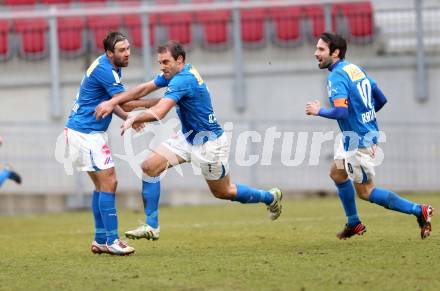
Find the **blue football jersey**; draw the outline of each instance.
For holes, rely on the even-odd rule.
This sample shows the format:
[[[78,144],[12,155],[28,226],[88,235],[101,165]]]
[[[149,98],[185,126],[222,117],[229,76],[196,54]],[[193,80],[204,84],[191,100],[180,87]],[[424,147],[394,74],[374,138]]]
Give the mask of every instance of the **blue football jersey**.
[[[344,136],[344,148],[347,150],[357,147],[361,148],[370,146],[377,143],[378,131],[378,125],[376,119],[376,114],[374,104],[374,98],[372,98],[372,89],[376,87],[376,83],[361,67],[343,60],[334,64],[328,77],[328,86],[327,86],[330,103],[332,107],[339,106],[348,107],[349,114],[347,119],[343,119],[337,120],[340,128]]]
[[[121,82],[121,68],[115,69],[110,62],[107,56],[103,54],[92,63],[84,75],[80,85],[80,89],[77,95],[76,100],[66,124],[66,127],[83,133],[98,132],[106,131],[107,130],[112,118],[112,114],[110,114],[106,117],[97,121],[94,115],[95,109],[101,102],[111,99],[113,95],[125,91],[124,86]]]
[[[207,140],[219,138],[223,133],[223,129],[217,122],[213,110],[210,94],[205,83],[195,68],[190,64],[186,64],[181,71],[168,80],[161,74],[156,77],[154,81],[155,85],[159,87],[167,87],[163,98],[172,98],[176,103],[176,110],[182,125],[182,131],[189,143],[194,144],[205,143]]]

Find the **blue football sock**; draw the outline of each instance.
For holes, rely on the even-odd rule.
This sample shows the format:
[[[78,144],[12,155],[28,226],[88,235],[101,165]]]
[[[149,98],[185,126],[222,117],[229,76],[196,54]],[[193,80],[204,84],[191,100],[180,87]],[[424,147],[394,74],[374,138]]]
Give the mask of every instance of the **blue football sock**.
[[[347,219],[348,219],[348,223],[347,223],[349,227],[353,227],[357,225],[360,221],[357,212],[355,198],[355,190],[353,184],[351,180],[348,180],[340,184],[335,184],[338,190],[338,195],[343,205]]]
[[[144,207],[144,211],[146,216],[146,224],[156,229],[159,225],[158,220],[158,215],[159,211],[158,209],[159,205],[160,191],[160,180],[156,179],[152,180],[148,181],[142,180],[142,195]]]
[[[236,184],[237,191],[235,199],[232,200],[234,201],[238,201],[238,202],[247,204],[248,203],[257,203],[262,202],[266,204],[266,205],[270,205],[273,201],[274,197],[273,194],[268,191],[255,189],[242,184]]]
[[[114,240],[118,238],[118,221],[115,203],[115,193],[104,192],[100,192],[99,199],[99,207],[101,215],[106,231],[107,243],[112,244]]]
[[[100,193],[96,191],[93,191],[92,198],[92,210],[94,218],[95,228],[95,240],[97,243],[102,244],[106,243],[106,231],[101,215],[99,207],[99,201]]]
[[[421,215],[421,206],[415,203],[401,197],[393,192],[388,190],[375,187],[372,191],[369,198],[370,202],[380,205],[388,209],[394,210],[399,212],[416,215],[417,217]]]
[[[5,169],[1,171],[0,174],[0,187],[1,187],[5,180],[9,178],[10,174],[10,171]]]

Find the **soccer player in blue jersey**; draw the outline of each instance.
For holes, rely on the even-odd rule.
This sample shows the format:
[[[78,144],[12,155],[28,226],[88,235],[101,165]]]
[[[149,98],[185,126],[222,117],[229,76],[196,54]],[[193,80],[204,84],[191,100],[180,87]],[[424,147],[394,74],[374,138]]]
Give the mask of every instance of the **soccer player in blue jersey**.
[[[5,168],[1,170],[0,171],[0,188],[7,179],[12,180],[18,184],[21,184],[22,180],[20,175],[15,171],[9,168]],[[0,136],[0,147],[4,142],[4,140],[2,136]]]
[[[98,57],[89,67],[83,77],[77,97],[65,127],[66,150],[78,171],[86,171],[94,183],[95,189],[92,195],[92,208],[95,225],[95,237],[91,247],[92,253],[108,253],[118,255],[129,255],[136,250],[118,238],[118,220],[115,202],[115,194],[117,186],[117,182],[113,159],[107,144],[108,138],[106,132],[113,116],[111,113],[103,119],[97,120],[94,115],[95,107],[103,101],[108,100],[124,92],[124,86],[121,82],[121,68],[128,66],[130,54],[130,45],[126,37],[118,32],[110,32],[103,41],[105,53]],[[128,115],[117,105],[113,111],[116,115],[125,120]]]
[[[344,229],[336,235],[340,239],[347,239],[356,234],[360,235],[366,231],[366,227],[362,224],[358,216],[355,201],[355,190],[360,198],[382,206],[389,209],[416,216],[421,232],[421,239],[427,238],[431,231],[431,217],[433,213],[433,206],[424,204],[417,204],[401,197],[392,191],[376,187],[373,182],[373,177],[375,176],[374,165],[375,154],[377,150],[378,127],[376,118],[376,114],[388,101],[374,80],[360,67],[345,60],[345,55],[347,48],[346,40],[339,35],[326,32],[320,36],[316,46],[315,55],[320,69],[328,69],[328,92],[331,108],[323,108],[318,100],[306,104],[306,114],[337,120],[343,135],[340,148],[335,153],[334,161],[331,166],[330,177],[335,183],[348,220]]]
[[[163,118],[175,106],[182,125],[181,131],[175,136],[166,141],[149,156],[142,164],[142,169],[146,177],[158,177],[156,178],[143,178],[142,193],[147,223],[134,230],[126,232],[127,238],[145,238],[153,240],[159,239],[158,206],[160,191],[160,174],[169,167],[186,162],[192,162],[200,167],[202,173],[213,195],[218,198],[245,203],[264,203],[268,209],[272,220],[277,219],[281,213],[281,205],[282,193],[277,187],[267,191],[252,188],[242,184],[234,184],[230,182],[228,157],[230,148],[228,140],[221,127],[216,120],[211,102],[211,97],[205,82],[193,65],[185,63],[185,51],[180,43],[174,41],[170,41],[158,47],[158,60],[162,73],[153,80],[139,85],[100,105],[96,110],[96,116],[105,118],[113,109],[117,105],[131,100],[135,100],[160,88],[167,87],[164,96],[156,100],[156,104],[135,117],[127,118],[122,127],[123,132],[131,127],[146,122],[152,122]]]

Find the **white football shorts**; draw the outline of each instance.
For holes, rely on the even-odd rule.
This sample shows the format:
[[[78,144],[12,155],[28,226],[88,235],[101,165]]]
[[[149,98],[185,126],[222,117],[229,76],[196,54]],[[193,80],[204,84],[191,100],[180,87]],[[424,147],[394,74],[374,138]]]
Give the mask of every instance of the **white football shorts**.
[[[187,162],[191,162],[194,166],[200,169],[202,174],[206,180],[218,180],[229,174],[229,158],[230,146],[226,134],[223,134],[215,140],[211,140],[199,145],[191,145],[185,138],[185,137],[180,130],[178,133],[161,144],[164,146]]]
[[[374,161],[376,152],[378,147],[377,145],[373,145],[369,147],[363,148],[359,148],[355,150],[351,151],[345,151],[342,141],[341,141],[336,151],[335,150],[334,160],[344,160],[344,167],[349,177],[353,182],[358,183],[365,183],[373,179],[375,175],[375,165]]]
[[[114,167],[114,162],[107,144],[108,142],[108,135],[104,132],[93,133],[87,134],[76,131],[69,128],[65,128],[65,136],[66,140],[65,157],[72,161],[72,166],[79,171],[88,171],[92,172],[107,169]]]

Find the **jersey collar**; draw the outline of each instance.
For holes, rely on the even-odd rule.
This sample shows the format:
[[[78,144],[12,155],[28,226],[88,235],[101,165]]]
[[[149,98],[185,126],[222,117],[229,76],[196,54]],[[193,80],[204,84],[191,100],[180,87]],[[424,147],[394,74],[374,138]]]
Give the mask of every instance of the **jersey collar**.
[[[341,62],[344,60],[342,59],[340,59],[334,63],[330,66],[329,66],[328,70],[331,71]]]

